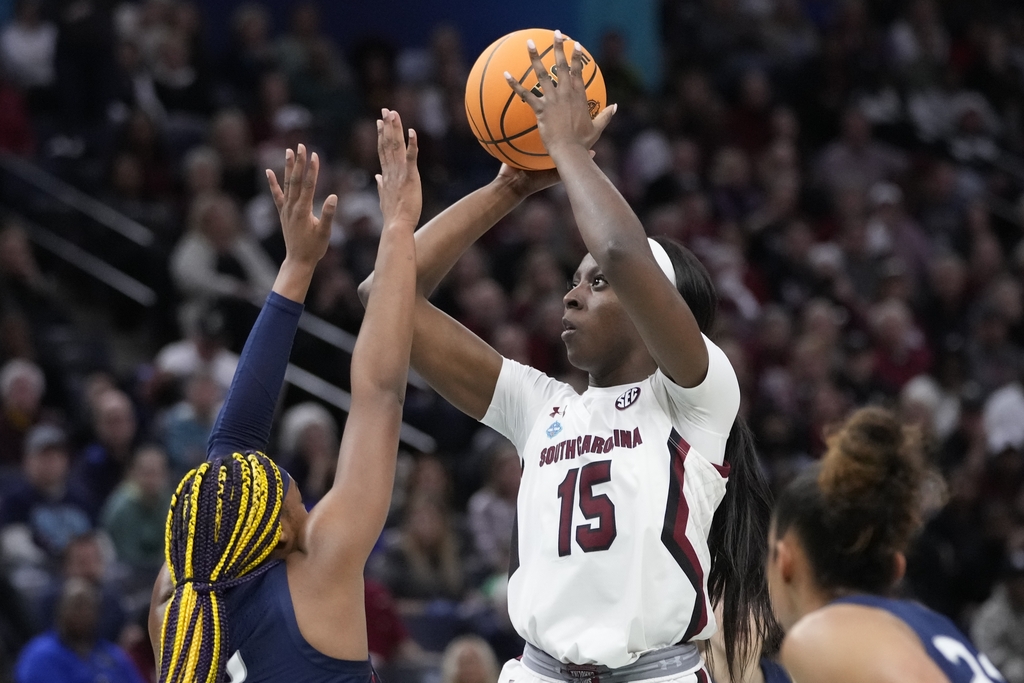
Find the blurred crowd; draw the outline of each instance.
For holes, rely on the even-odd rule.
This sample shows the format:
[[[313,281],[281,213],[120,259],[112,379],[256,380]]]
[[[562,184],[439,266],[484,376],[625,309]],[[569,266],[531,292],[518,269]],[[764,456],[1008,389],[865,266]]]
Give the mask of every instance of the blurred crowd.
[[[754,429],[764,469],[777,489],[823,454],[830,425],[866,402],[894,406],[925,434],[936,477],[901,591],[956,620],[1012,683],[1024,683],[1024,74],[1024,7],[1012,0],[662,0],[662,83],[651,87],[621,35],[611,31],[592,47],[619,113],[595,148],[597,162],[636,209],[650,234],[672,235],[693,249],[714,276],[721,300],[717,340],[734,364],[743,390],[742,415]],[[154,232],[144,266],[164,316],[151,325],[144,362],[125,372],[110,330],[81,329],[65,283],[42,265],[24,226],[11,217],[0,231],[0,680],[35,681],[66,650],[115,681],[151,680],[153,663],[144,621],[152,579],[162,560],[165,510],[178,477],[205,457],[205,442],[249,328],[284,253],[263,169],[283,170],[284,149],[303,141],[324,159],[318,193],[340,196],[331,249],[317,271],[306,309],[346,331],[357,332],[362,315],[355,287],[371,270],[382,220],[372,179],[377,165],[374,117],[386,105],[420,134],[425,220],[494,177],[498,164],[474,140],[463,110],[464,84],[473,59],[452,26],[425,27],[424,46],[409,47],[371,36],[344,47],[331,40],[314,3],[296,2],[287,26],[256,2],[236,7],[224,49],[213,48],[200,3],[171,0],[22,0],[0,35],[0,148],[33,161]],[[498,661],[522,652],[505,612],[505,577],[520,469],[514,448],[428,391],[409,390],[405,420],[437,439],[437,453],[402,453],[391,518],[367,569],[367,614],[373,659],[398,680],[495,683]],[[564,287],[584,252],[566,197],[557,187],[525,201],[465,255],[435,295],[438,304],[503,353],[583,388],[587,378],[567,364],[560,338]],[[342,416],[290,389],[271,446],[312,505],[331,485]],[[298,365],[344,388],[349,357],[304,345],[300,337],[293,358]],[[63,352],[70,338],[86,342],[89,360]]]

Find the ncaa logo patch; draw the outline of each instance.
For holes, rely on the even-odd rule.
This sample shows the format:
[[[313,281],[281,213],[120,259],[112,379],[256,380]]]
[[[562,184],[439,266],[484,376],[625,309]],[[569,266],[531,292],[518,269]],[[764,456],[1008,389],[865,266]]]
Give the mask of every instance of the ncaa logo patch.
[[[624,410],[634,404],[638,398],[641,390],[640,387],[632,387],[616,399],[615,405],[618,410]]]
[[[562,426],[559,421],[555,421],[547,428],[546,433],[549,438],[553,438],[563,430]]]

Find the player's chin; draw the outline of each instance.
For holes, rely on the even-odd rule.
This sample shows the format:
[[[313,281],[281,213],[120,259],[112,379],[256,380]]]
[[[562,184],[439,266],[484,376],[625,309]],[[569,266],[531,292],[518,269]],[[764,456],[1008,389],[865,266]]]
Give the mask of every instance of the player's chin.
[[[577,339],[575,334],[569,334],[563,333],[562,338],[563,343],[566,349],[567,359],[572,366],[582,370],[587,368],[586,353]]]

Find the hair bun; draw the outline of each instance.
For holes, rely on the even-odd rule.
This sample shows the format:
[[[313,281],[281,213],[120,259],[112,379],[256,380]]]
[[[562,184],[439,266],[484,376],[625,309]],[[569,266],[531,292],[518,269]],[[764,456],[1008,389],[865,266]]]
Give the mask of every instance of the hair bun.
[[[926,475],[920,430],[904,425],[891,411],[876,407],[858,409],[827,441],[828,446],[818,477],[819,486],[831,515],[857,518],[869,526],[879,543],[901,551],[920,523],[922,490]]]

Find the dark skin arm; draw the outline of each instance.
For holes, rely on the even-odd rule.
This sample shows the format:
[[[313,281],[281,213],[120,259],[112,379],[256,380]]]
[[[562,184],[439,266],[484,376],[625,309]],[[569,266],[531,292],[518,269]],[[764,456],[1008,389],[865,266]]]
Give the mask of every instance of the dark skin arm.
[[[557,183],[559,178],[556,170],[528,172],[502,165],[497,177],[488,185],[468,195],[445,210],[416,232],[417,268],[417,298],[414,317],[414,331],[411,364],[443,397],[469,416],[481,420],[489,406],[502,364],[501,356],[485,342],[426,300],[467,249],[501,219],[519,205],[525,197]],[[611,120],[613,110],[605,110],[595,122],[591,146]],[[373,285],[374,277],[372,273],[359,287],[360,298],[365,302]]]
[[[595,124],[590,118],[582,75],[582,50],[576,43],[571,64],[566,62],[561,34],[555,32],[554,51],[558,74],[570,73],[555,87],[531,40],[527,49],[543,91],[543,98],[528,91],[506,73],[510,87],[532,107],[537,116],[540,134],[565,186],[582,238],[662,371],[681,387],[699,386],[708,372],[708,353],[698,325],[688,306],[660,269],[651,251],[644,228],[626,201],[588,154],[588,141],[592,138]]]
[[[385,222],[375,265],[387,287],[379,287],[371,294],[352,358],[352,402],[340,448],[337,471],[332,489],[311,512],[305,527],[306,553],[289,556],[289,577],[297,619],[304,637],[321,652],[333,657],[358,660],[367,658],[362,575],[365,562],[382,529],[390,505],[412,337],[410,324],[415,298],[416,260],[413,233],[420,214],[421,198],[415,134],[410,131],[409,145],[405,143],[401,121],[396,112],[388,112],[378,124],[378,150],[383,171],[377,179]]]
[[[324,202],[319,220],[312,215],[312,201],[319,169],[319,157],[314,153],[308,160],[304,145],[299,145],[297,151],[286,150],[284,188],[280,186],[273,171],[267,170],[267,176],[281,219],[286,247],[286,256],[272,290],[285,298],[301,303],[305,299],[316,265],[326,252],[330,235],[330,229],[337,204],[337,197],[332,194]],[[158,664],[160,660],[160,637],[166,606],[174,590],[167,567],[163,565],[154,585],[148,621],[148,627]]]

